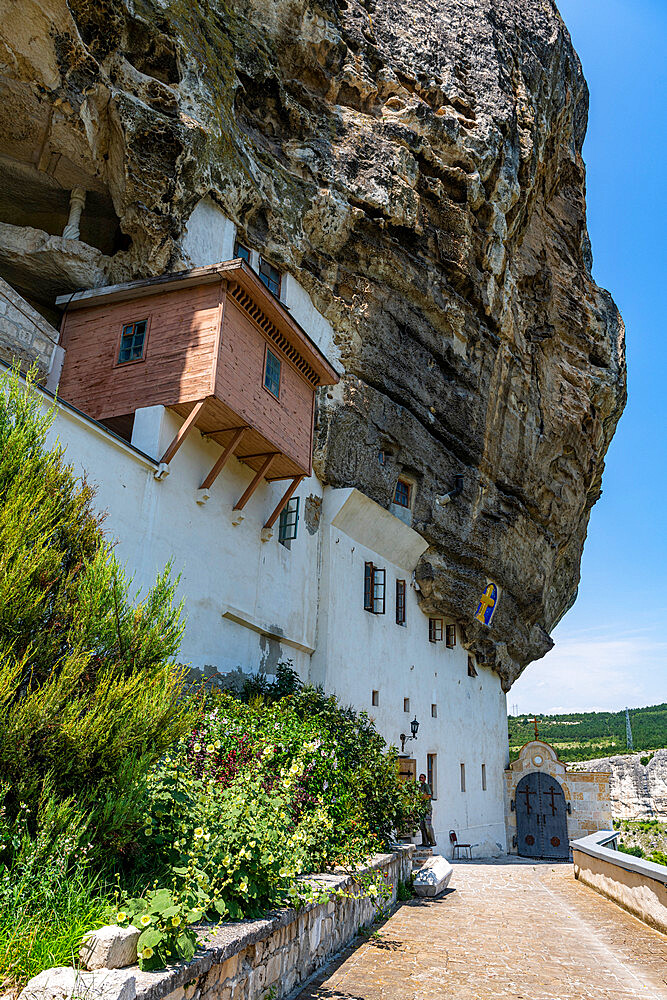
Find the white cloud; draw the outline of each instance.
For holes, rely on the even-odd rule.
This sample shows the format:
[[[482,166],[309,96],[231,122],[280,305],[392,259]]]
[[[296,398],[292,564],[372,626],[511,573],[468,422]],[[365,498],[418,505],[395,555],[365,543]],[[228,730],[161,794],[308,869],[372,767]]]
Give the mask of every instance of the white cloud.
[[[667,701],[667,642],[658,636],[655,626],[623,630],[609,625],[570,631],[562,626],[554,632],[555,648],[542,659],[530,665],[508,693],[508,712],[517,704],[519,713],[535,712],[544,713],[587,711],[618,711],[626,706],[639,707]]]

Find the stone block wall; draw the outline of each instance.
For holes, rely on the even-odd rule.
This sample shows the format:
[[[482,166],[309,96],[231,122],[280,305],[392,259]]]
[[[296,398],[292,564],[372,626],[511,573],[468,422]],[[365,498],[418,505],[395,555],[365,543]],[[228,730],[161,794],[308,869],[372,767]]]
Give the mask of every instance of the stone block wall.
[[[36,363],[38,370],[38,378],[43,381],[51,370],[59,334],[29,303],[6,282],[0,277],[0,359],[9,364],[18,359],[24,372]]]
[[[369,896],[337,899],[323,904],[310,904],[299,910],[280,911],[266,919],[202,927],[199,937],[204,949],[192,961],[154,972],[142,972],[135,966],[112,972],[105,969],[80,973],[80,987],[75,986],[71,996],[104,994],[104,1000],[270,1000],[279,1000],[307,979],[346,945],[362,927],[372,923],[378,912],[378,902]],[[412,844],[395,848],[394,853],[374,857],[365,871],[375,870],[386,877],[395,902],[398,880],[407,881],[411,874]],[[24,988],[19,1000],[54,1000],[45,975],[41,973]],[[313,876],[318,883],[331,889],[352,890],[352,877],[342,874]],[[62,974],[62,970],[50,970],[54,977]]]
[[[612,813],[610,791],[610,771],[571,771],[567,764],[559,759],[553,747],[536,739],[523,747],[517,760],[513,761],[506,772],[506,818],[509,852],[518,853],[513,841],[517,832],[516,812],[510,808],[510,803],[516,800],[516,787],[525,774],[538,771],[545,772],[558,781],[562,787],[566,802],[570,804],[571,811],[567,816],[568,837],[570,841],[581,838],[600,830],[612,828]]]

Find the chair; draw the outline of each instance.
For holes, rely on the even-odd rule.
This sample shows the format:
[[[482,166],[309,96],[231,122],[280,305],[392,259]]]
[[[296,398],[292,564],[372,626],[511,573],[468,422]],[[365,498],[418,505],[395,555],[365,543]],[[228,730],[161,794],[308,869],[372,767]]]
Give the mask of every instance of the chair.
[[[449,837],[453,852],[453,860],[460,859],[460,854],[461,850],[468,853],[467,854],[468,859],[472,860],[472,852],[471,854],[472,844],[467,844],[459,843],[455,830],[449,830]]]

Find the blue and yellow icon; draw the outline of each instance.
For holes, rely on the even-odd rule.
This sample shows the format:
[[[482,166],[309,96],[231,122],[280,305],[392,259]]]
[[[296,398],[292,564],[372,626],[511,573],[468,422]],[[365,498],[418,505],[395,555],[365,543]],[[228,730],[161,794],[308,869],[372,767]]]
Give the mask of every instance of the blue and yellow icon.
[[[481,597],[475,616],[475,620],[488,627],[490,626],[497,605],[498,597],[498,589],[495,583],[489,582],[486,587],[484,592]]]

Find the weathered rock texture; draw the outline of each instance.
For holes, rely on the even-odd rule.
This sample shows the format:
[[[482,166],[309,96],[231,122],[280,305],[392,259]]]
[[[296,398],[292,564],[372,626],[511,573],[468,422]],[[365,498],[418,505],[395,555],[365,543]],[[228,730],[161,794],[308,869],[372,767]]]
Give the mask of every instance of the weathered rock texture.
[[[587,115],[587,88],[569,38],[552,0],[215,0],[191,4],[178,0],[2,0],[2,60],[0,220],[25,232],[26,254],[10,251],[13,283],[46,308],[34,262],[46,256],[63,292],[80,286],[84,259],[90,283],[158,273],[183,265],[181,242],[185,224],[197,201],[209,194],[237,224],[242,235],[298,278],[335,328],[346,374],[336,392],[321,399],[316,469],[332,486],[356,486],[387,506],[399,471],[415,481],[414,525],[432,544],[416,571],[424,610],[461,621],[467,644],[499,671],[507,688],[523,666],[551,648],[549,632],[574,600],[590,508],[600,494],[603,459],[625,400],[623,326],[610,296],[593,283],[586,225],[582,147]],[[67,218],[69,188],[78,185],[89,190],[79,241],[59,239]],[[497,581],[502,593],[491,632],[471,622],[487,576]],[[464,476],[463,495],[443,509],[433,499],[452,488],[456,473]],[[30,192],[30,203],[17,205],[16,191]],[[376,458],[381,446],[390,457],[383,467]]]
[[[570,764],[569,769],[574,770],[588,769],[611,772],[610,796],[614,818],[629,819],[650,819],[667,820],[667,749],[660,749],[655,752],[617,755],[611,757]],[[642,764],[642,759],[649,757],[648,764]]]

